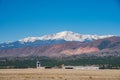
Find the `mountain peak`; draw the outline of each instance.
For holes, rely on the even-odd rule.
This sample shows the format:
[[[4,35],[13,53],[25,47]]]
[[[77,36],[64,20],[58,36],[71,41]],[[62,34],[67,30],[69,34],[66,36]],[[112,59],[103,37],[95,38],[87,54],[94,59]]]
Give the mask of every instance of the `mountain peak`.
[[[29,37],[19,40],[21,43],[28,42],[33,42],[37,40],[59,40],[72,41],[77,41],[84,42],[86,39],[88,41],[101,39],[109,37],[112,37],[114,35],[105,35],[101,36],[95,35],[84,35],[72,32],[73,31],[63,31],[61,32],[60,32],[53,34],[43,36],[39,37]]]

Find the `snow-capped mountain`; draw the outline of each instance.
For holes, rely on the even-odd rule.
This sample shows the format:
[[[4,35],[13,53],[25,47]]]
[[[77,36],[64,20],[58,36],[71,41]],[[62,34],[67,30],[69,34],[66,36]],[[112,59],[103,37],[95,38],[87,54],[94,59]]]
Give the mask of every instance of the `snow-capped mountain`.
[[[95,35],[84,35],[72,32],[73,31],[64,31],[62,32],[61,32],[54,34],[47,35],[39,37],[29,37],[19,40],[21,43],[32,42],[33,42],[37,40],[59,40],[72,41],[76,41],[85,42],[87,40],[88,41],[101,39],[111,37],[114,35],[105,35],[101,36]]]
[[[20,45],[20,43],[13,43],[9,45],[14,45],[14,47],[9,47],[2,49],[0,49],[0,57],[21,57],[38,56],[62,56],[69,55],[67,56],[76,55],[86,54],[83,56],[88,57],[88,56],[92,57],[95,56],[97,57],[108,56],[112,57],[110,56],[116,57],[120,56],[120,37],[114,37],[116,36],[108,38],[103,39],[95,40],[91,42],[81,42],[83,43],[76,41],[67,41],[63,43],[58,42],[58,40],[50,40],[45,43],[46,42],[46,41],[41,42],[40,40],[38,43],[34,42],[26,43]],[[55,41],[57,41],[57,44],[55,44]],[[50,45],[46,45],[48,44],[50,43],[51,44]],[[44,43],[46,44],[44,46],[43,43]],[[36,44],[39,46],[35,46]],[[52,46],[51,43],[53,44]],[[74,59],[73,57],[72,59]],[[38,44],[39,43],[39,45]]]
[[[17,41],[4,43],[0,44],[0,57],[11,56],[43,56],[50,56],[59,55],[57,56],[66,55],[74,55],[86,53],[94,53],[104,51],[110,52],[110,50],[114,50],[119,52],[120,42],[120,38],[119,36],[107,35],[100,36],[98,35],[84,35],[76,33],[69,31],[63,31],[58,33],[47,35],[39,37],[28,37]],[[112,55],[114,55],[113,53]]]
[[[14,42],[4,43],[0,44],[0,49],[8,49],[13,48],[28,47],[40,46],[47,45],[59,44],[69,41],[73,41],[86,42],[90,42],[94,40],[102,39],[110,37],[112,37],[112,35],[106,35],[102,36],[94,35],[84,35],[76,33],[69,31],[64,31],[62,32],[61,32],[53,34],[43,36],[39,37],[28,37]]]

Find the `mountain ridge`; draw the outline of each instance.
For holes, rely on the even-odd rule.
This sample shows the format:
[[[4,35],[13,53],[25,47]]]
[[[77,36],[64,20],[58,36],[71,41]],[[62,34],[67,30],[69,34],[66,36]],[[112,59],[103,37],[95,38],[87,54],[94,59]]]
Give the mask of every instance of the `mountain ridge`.
[[[4,49],[17,48],[31,46],[37,46],[50,45],[62,43],[70,41],[74,41],[85,42],[90,42],[95,40],[102,39],[109,37],[111,37],[114,35],[105,35],[101,36],[95,35],[84,35],[72,32],[73,31],[65,31],[61,32],[53,34],[46,35],[39,37],[30,37],[24,38],[14,42],[13,40],[13,42],[9,42],[0,44],[0,49]]]
[[[95,35],[86,35],[75,33],[71,31],[62,31],[64,32],[60,32],[53,34],[46,35],[39,37],[29,37],[19,40],[21,43],[28,42],[33,42],[37,40],[60,40],[73,41],[77,41],[84,42],[86,40],[94,40],[101,39],[109,37],[112,37],[114,35],[105,35],[101,36]]]
[[[17,57],[34,56],[53,56],[68,55],[68,56],[71,55],[87,54],[101,53],[105,52],[106,54],[104,55],[110,55],[109,53],[114,56],[114,52],[116,55],[116,51],[119,56],[120,54],[118,51],[120,51],[120,37],[109,37],[111,38],[107,38],[93,41],[92,42],[84,43],[74,41],[61,43],[57,44],[50,45],[36,46],[32,47],[34,46],[30,46],[18,48],[14,48],[10,49],[0,50],[0,57],[6,57],[10,56]],[[111,51],[115,51],[113,52],[111,54]],[[100,56],[103,54],[99,55]]]
[[[19,57],[30,56],[51,56],[70,55],[77,55],[87,53],[85,54],[98,53],[102,51],[107,51],[108,53],[112,50],[116,51],[119,50],[120,44],[120,37],[118,36],[108,35],[104,36],[90,35],[83,35],[76,33],[74,33],[70,31],[64,31],[54,34],[47,35],[40,37],[34,37],[24,38],[24,39],[13,42],[0,44],[0,57],[11,56]]]

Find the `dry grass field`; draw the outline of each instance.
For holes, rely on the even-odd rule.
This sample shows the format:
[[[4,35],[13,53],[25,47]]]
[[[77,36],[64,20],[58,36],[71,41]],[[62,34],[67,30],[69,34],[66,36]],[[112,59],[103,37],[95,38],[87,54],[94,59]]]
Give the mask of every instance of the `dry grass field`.
[[[70,69],[72,70],[56,69],[0,69],[0,80],[120,80],[120,70],[74,70]]]

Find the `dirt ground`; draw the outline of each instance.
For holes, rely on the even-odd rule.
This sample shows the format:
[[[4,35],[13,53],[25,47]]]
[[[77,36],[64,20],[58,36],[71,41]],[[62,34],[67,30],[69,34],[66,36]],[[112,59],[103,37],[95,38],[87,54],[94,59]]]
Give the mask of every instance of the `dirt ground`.
[[[80,70],[68,69],[70,70],[62,69],[0,69],[0,80],[120,80],[120,70]]]

